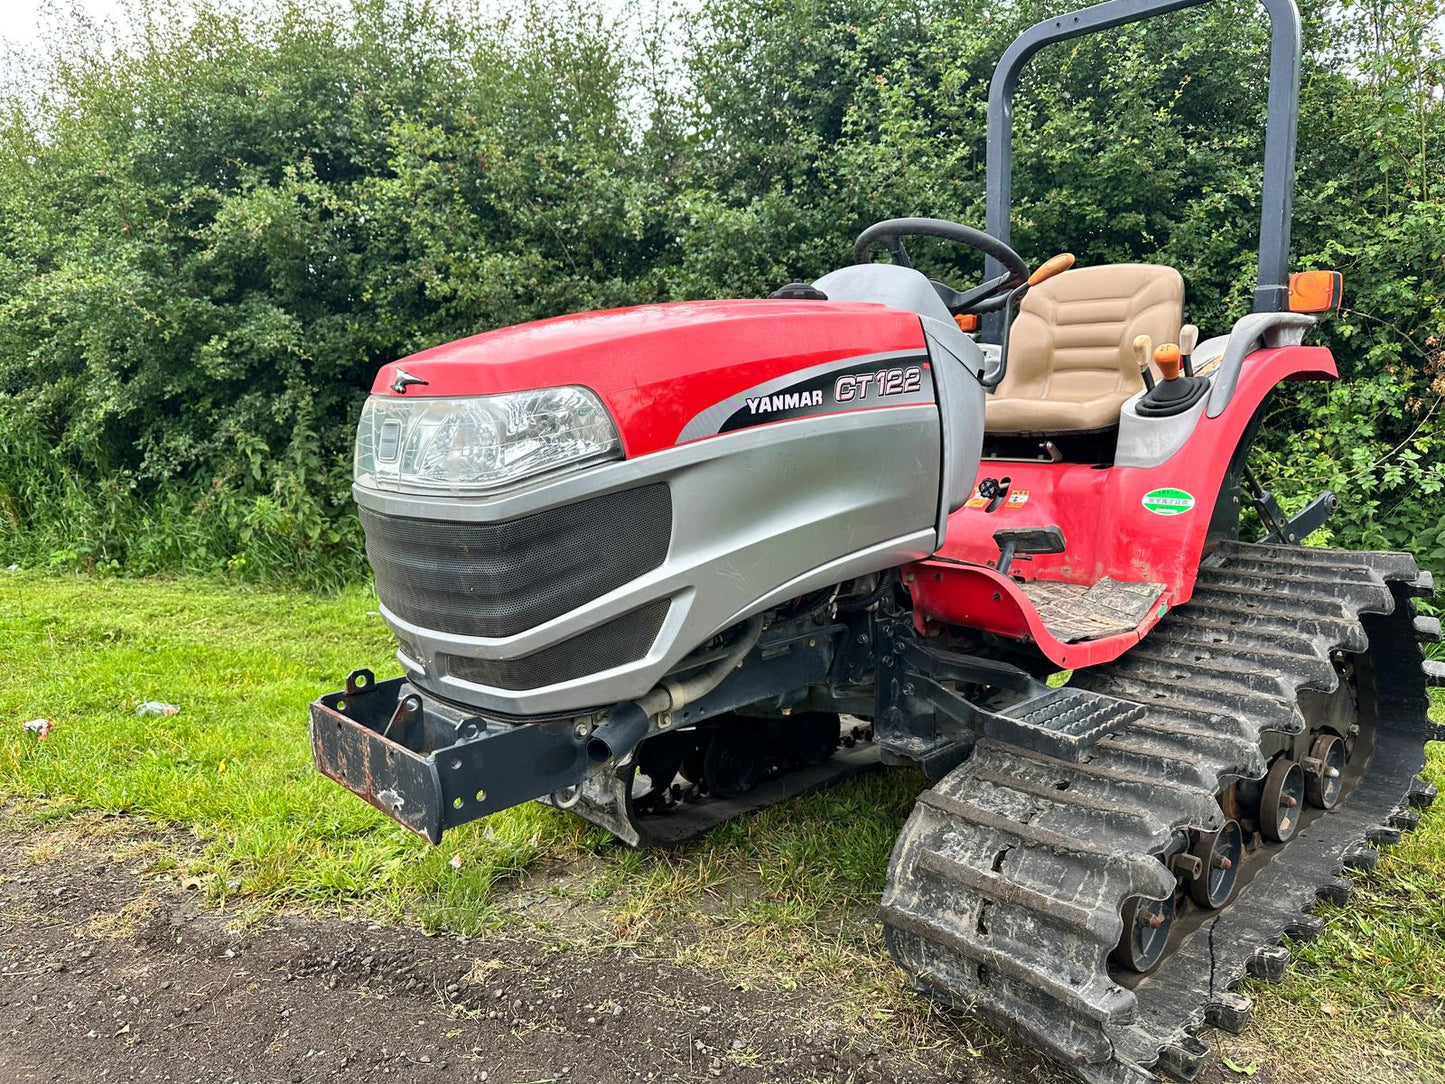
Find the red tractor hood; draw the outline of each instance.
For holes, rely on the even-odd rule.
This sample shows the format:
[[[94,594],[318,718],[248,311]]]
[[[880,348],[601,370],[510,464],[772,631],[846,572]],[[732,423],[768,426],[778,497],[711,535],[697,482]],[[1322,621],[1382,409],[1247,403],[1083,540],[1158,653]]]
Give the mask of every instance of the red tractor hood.
[[[427,384],[413,383],[402,392],[406,397],[483,395],[553,386],[582,385],[599,394],[618,426],[629,458],[676,444],[686,423],[704,410],[771,379],[839,359],[885,352],[926,349],[918,315],[876,304],[780,300],[731,300],[674,303],[571,315],[496,330],[428,349],[382,367],[372,388],[374,394],[392,396],[398,368]]]

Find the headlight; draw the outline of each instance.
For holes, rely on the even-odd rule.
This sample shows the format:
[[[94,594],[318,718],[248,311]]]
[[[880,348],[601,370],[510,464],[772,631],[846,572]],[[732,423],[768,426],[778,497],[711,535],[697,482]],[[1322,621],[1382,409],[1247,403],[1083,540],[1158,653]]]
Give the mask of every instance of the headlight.
[[[353,475],[358,483],[380,489],[461,494],[493,491],[525,479],[598,460],[621,458],[621,443],[608,413],[592,391],[579,387],[562,387],[480,397],[403,399],[376,395],[367,400],[358,428]]]

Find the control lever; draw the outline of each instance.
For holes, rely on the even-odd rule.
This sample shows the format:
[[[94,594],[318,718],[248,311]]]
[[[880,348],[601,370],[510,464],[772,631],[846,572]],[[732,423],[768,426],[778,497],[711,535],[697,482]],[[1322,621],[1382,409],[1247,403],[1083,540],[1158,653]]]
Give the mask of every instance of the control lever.
[[[1181,347],[1174,343],[1164,343],[1153,349],[1153,363],[1162,379],[1152,385],[1134,408],[1139,417],[1168,417],[1184,413],[1198,403],[1210,386],[1207,379],[1183,375],[1184,361]],[[1136,338],[1136,350],[1141,343]]]
[[[1151,391],[1156,387],[1150,363],[1152,352],[1152,341],[1149,335],[1142,334],[1133,339],[1132,348],[1144,382],[1147,390]]]
[[[1006,528],[994,532],[993,539],[1000,550],[1000,557],[996,567],[999,572],[1007,574],[1015,557],[1029,558],[1033,555],[1055,554],[1064,552],[1066,544],[1063,532],[1056,524],[1038,527]]]
[[[1075,256],[1071,253],[1065,252],[1052,257],[1034,271],[1027,281],[1030,286],[1036,286],[1050,278],[1071,268],[1075,262]]]
[[[1191,377],[1195,375],[1192,363],[1192,354],[1198,343],[1199,331],[1198,326],[1191,324],[1186,324],[1181,327],[1179,335],[1179,347],[1182,357],[1185,375]]]

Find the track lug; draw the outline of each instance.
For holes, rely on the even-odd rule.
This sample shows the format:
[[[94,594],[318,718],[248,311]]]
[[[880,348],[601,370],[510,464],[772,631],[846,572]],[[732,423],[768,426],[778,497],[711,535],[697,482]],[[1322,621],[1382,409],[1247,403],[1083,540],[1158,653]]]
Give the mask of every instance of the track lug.
[[[1370,847],[1362,846],[1357,846],[1345,852],[1341,859],[1342,865],[1347,868],[1364,872],[1372,870],[1378,864],[1379,856],[1378,851]]]
[[[1277,983],[1282,981],[1291,957],[1290,951],[1281,945],[1259,947],[1247,964],[1247,970],[1251,977]]]
[[[1432,597],[1434,593],[1434,587],[1433,574],[1427,570],[1420,570],[1416,578],[1412,581],[1405,584],[1406,589],[1411,596],[1427,598]]]
[[[1253,1001],[1246,996],[1235,992],[1217,993],[1206,1006],[1205,1019],[1209,1025],[1234,1035],[1242,1034],[1253,1011]]]
[[[1445,663],[1427,660],[1421,663],[1425,678],[1426,687],[1440,687],[1445,686]]]
[[[1294,940],[1302,942],[1313,941],[1323,934],[1326,924],[1325,919],[1309,914],[1303,914],[1291,917],[1285,927],[1285,933]]]
[[[1381,825],[1369,829],[1366,834],[1370,843],[1375,846],[1392,846],[1400,841],[1403,833],[1397,828]]]
[[[1420,819],[1419,813],[1410,807],[1394,813],[1390,819],[1390,825],[1403,831],[1412,831],[1417,826]]]
[[[1334,878],[1318,886],[1316,890],[1319,899],[1341,906],[1348,903],[1354,891],[1354,882],[1344,878]]]
[[[1433,785],[1425,782],[1417,777],[1412,783],[1407,795],[1409,805],[1418,809],[1427,809],[1431,806],[1438,795],[1438,789]]]
[[[1198,1076],[1212,1052],[1212,1048],[1207,1044],[1191,1036],[1185,1036],[1179,1040],[1177,1044],[1164,1048],[1161,1052],[1157,1067],[1172,1076],[1183,1081],[1192,1081]]]
[[[1421,642],[1436,643],[1440,642],[1442,638],[1441,624],[1438,618],[1423,616],[1415,616],[1413,623],[1413,628],[1416,640]]]

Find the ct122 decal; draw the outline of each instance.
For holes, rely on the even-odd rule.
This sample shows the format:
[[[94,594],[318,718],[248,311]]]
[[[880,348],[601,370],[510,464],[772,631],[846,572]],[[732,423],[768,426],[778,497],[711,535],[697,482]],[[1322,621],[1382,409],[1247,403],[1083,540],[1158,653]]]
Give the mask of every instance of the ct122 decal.
[[[932,376],[926,354],[912,358],[898,358],[869,362],[816,375],[767,393],[749,397],[720,427],[719,432],[727,432],[773,422],[880,406],[897,406],[934,402]]]

